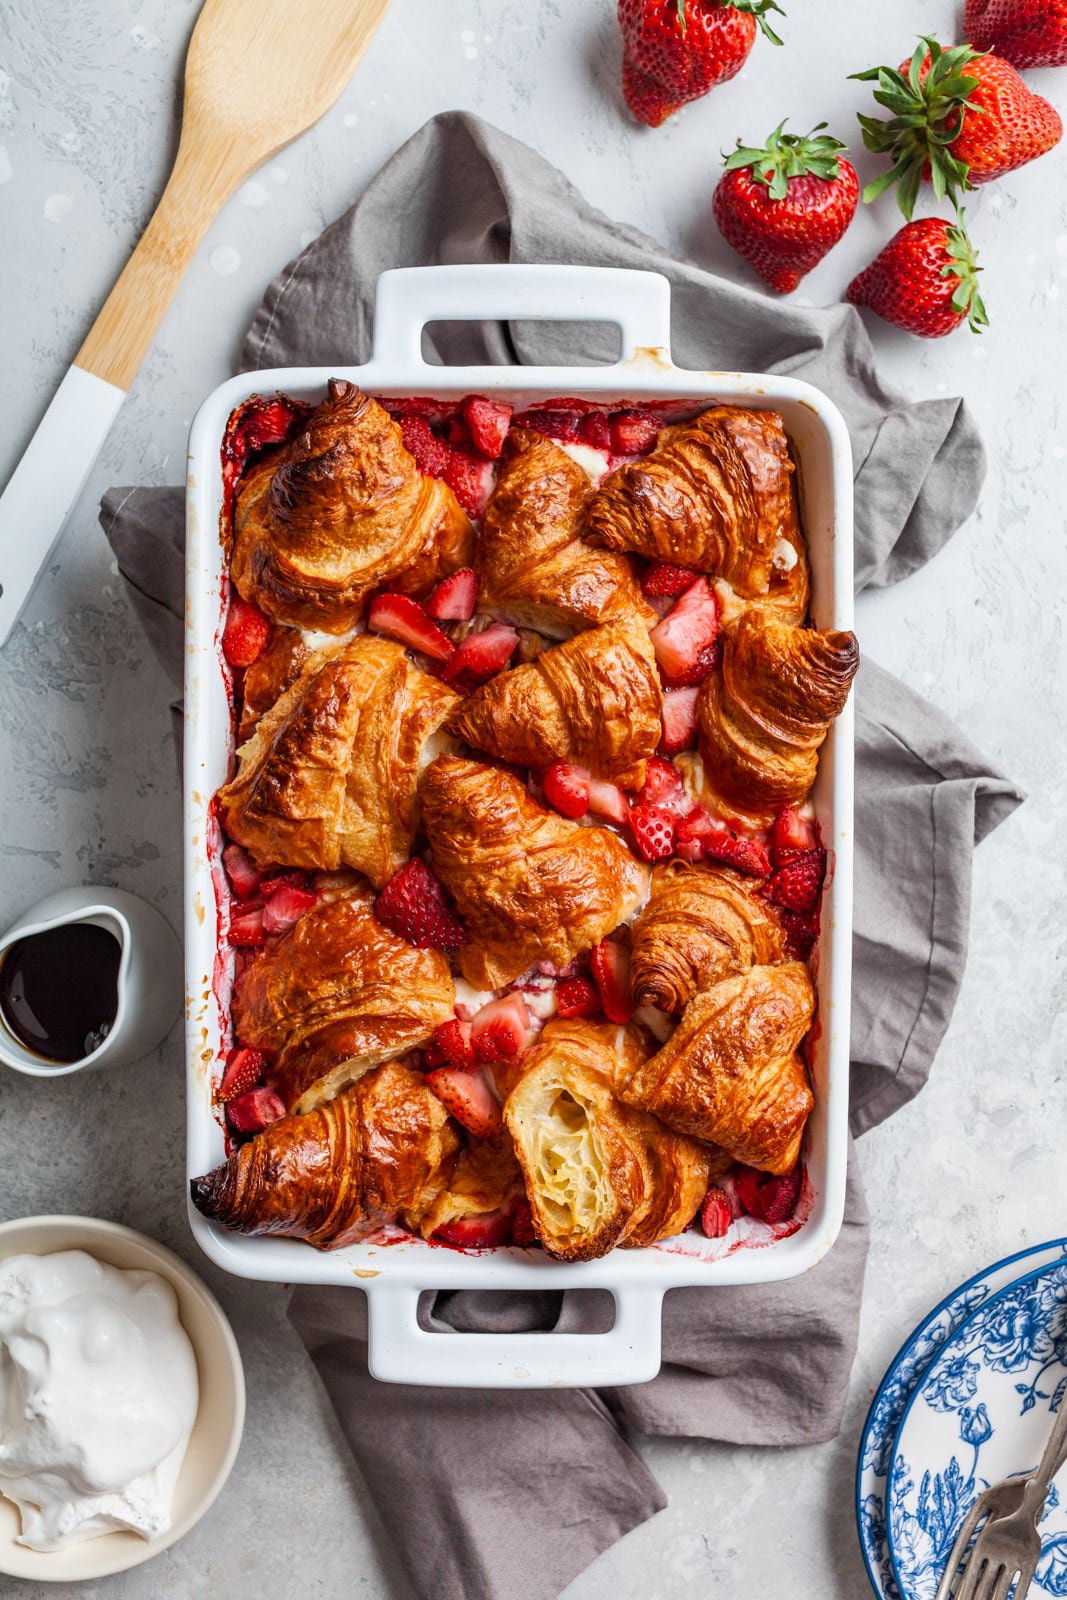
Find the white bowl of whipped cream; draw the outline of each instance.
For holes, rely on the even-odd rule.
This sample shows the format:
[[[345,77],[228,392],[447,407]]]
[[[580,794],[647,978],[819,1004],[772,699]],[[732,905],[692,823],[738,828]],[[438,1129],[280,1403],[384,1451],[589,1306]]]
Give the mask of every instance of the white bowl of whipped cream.
[[[219,1303],[194,1272],[167,1248],[134,1230],[100,1219],[48,1215],[0,1223],[0,1574],[63,1583],[108,1576],[147,1561],[180,1539],[208,1510],[226,1481],[240,1445],[245,1409],[244,1373],[234,1335]]]

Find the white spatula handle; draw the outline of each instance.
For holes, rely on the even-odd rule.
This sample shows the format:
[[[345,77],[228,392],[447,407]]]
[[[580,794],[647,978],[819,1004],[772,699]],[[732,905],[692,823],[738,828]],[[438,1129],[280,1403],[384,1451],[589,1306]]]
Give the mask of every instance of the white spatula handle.
[[[124,390],[74,365],[67,372],[0,499],[0,647],[3,646],[66,519],[79,494],[125,396]]]

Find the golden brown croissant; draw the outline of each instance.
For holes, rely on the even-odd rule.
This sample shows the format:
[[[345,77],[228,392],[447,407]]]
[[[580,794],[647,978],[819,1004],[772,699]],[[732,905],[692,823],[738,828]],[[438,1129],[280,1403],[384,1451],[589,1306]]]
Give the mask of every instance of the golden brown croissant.
[[[242,690],[241,718],[238,733],[238,743],[243,744],[250,738],[260,718],[298,680],[314,653],[301,630],[275,625],[271,630],[267,645],[259,657],[245,671]]]
[[[727,581],[745,599],[787,597],[794,622],[802,621],[807,608],[807,562],[793,495],[793,467],[781,418],[776,412],[715,407],[689,422],[661,430],[654,452],[607,475],[589,506],[584,534],[595,545],[683,565]]]
[[[662,735],[662,693],[653,649],[646,630],[615,623],[592,628],[538,655],[534,661],[497,675],[458,704],[449,717],[447,728],[471,746],[524,767],[543,768],[559,757],[577,763],[599,776],[638,788],[643,781],[646,758],[655,752]]]
[[[810,1025],[815,1003],[810,976],[804,963],[793,961],[774,966],[758,966],[723,979],[690,1001],[674,1034],[656,1054],[636,1067],[618,1087],[625,1101],[650,1111],[675,1130],[718,1144],[738,1161],[778,1174],[791,1170],[797,1159],[804,1126],[813,1104],[805,1067],[796,1050]]]
[[[420,1073],[396,1061],[366,1072],[340,1095],[304,1115],[289,1115],[269,1125],[214,1171],[191,1181],[192,1200],[203,1215],[245,1234],[274,1234],[304,1239],[322,1250],[333,1249],[357,1242],[389,1222],[415,1228],[448,1179],[458,1139],[451,1119]]]
[[[632,928],[631,973],[634,997],[639,1005],[650,1004],[667,1013],[680,1013],[695,995],[729,973],[744,971],[754,965],[770,965],[782,959],[785,941],[779,922],[757,891],[753,880],[725,867],[698,865],[675,859],[653,869],[650,898]]]
[[[455,989],[445,956],[436,949],[415,949],[385,928],[374,916],[370,891],[360,889],[313,908],[258,955],[237,981],[232,1008],[235,1034],[243,1044],[278,1054],[268,1078],[290,1110],[306,1111],[338,1091],[362,1068],[399,1055],[428,1040],[436,1027],[453,1016]]]
[[[419,818],[417,778],[433,737],[460,697],[440,681],[418,669],[400,644],[365,634],[330,655],[313,657],[304,673],[260,719],[250,740],[237,751],[238,772],[218,793],[220,815],[227,832],[260,863],[332,870],[344,864],[364,873],[379,888],[409,858]]]
[[[590,549],[580,538],[581,524],[593,488],[583,468],[559,446],[533,431],[513,427],[506,442],[500,472],[487,506],[474,560],[480,579],[479,608],[498,619],[561,639],[588,625],[617,620],[653,625],[658,619],[643,599],[627,557]]]
[[[794,628],[757,609],[744,613],[725,645],[721,673],[713,672],[704,682],[697,703],[698,741],[710,792],[729,810],[765,824],[782,804],[801,802],[815,779],[819,750],[830,727],[843,708],[859,662],[857,640],[851,632]]]
[[[626,1079],[647,1059],[651,1042],[641,1028],[577,1020],[550,1021],[523,1059],[524,1072],[505,1103],[504,1116],[521,1166],[536,1231],[547,1253],[561,1260],[582,1261],[601,1257],[618,1242],[640,1247],[680,1232],[692,1218],[708,1186],[709,1154],[698,1142],[667,1130],[655,1117],[623,1104],[614,1091],[616,1075]]]
[[[240,593],[276,621],[332,632],[344,632],[360,619],[370,591],[384,587],[419,594],[448,572],[470,563],[475,539],[472,527],[449,486],[423,474],[403,444],[400,427],[378,403],[344,380],[330,380],[328,399],[316,407],[303,428],[280,449],[265,456],[242,478],[235,496],[232,577]]]
[[[446,1187],[436,1198],[420,1220],[419,1229],[425,1239],[449,1222],[493,1212],[523,1195],[523,1180],[510,1135],[505,1129],[490,1138],[470,1140],[462,1151]]]
[[[604,939],[638,905],[647,884],[647,871],[611,830],[574,823],[535,804],[522,783],[507,771],[478,762],[443,754],[426,769],[420,782],[424,827],[432,849],[433,869],[454,899],[469,940],[457,953],[461,975],[478,989],[496,989],[508,983],[541,958],[563,966],[579,952]]]

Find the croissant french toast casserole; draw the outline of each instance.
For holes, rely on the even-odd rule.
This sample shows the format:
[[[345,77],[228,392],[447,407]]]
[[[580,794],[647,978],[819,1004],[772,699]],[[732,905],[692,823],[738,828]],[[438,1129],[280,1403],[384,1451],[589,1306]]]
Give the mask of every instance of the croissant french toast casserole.
[[[854,635],[809,624],[809,555],[798,515],[794,462],[782,418],[771,409],[564,402],[518,413],[500,400],[377,399],[337,379],[319,404],[254,397],[232,414],[223,449],[229,584],[221,647],[232,695],[235,759],[211,812],[220,834],[219,925],[234,976],[227,1004],[233,1040],[212,1089],[228,1157],[190,1185],[199,1212],[233,1230],[303,1239],[322,1251],[405,1233],[455,1248],[522,1246],[571,1263],[696,1232],[709,1239],[765,1238],[801,1225],[819,918],[828,862],[811,796],[822,744],[845,704],[859,660]]]

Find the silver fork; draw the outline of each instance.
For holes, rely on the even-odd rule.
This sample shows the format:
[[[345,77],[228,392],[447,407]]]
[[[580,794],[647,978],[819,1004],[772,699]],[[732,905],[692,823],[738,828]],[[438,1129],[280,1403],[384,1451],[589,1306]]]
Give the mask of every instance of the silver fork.
[[[1036,1527],[1052,1480],[1067,1457],[1067,1397],[1058,1412],[1037,1470],[1022,1480],[1005,1480],[987,1489],[978,1498],[961,1527],[941,1577],[934,1600],[998,1600],[1023,1600],[1032,1580],[1041,1551],[1041,1539]],[[975,1529],[985,1519],[971,1550],[966,1549]],[[958,1589],[952,1589],[957,1575],[961,1578]]]

